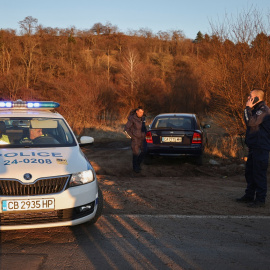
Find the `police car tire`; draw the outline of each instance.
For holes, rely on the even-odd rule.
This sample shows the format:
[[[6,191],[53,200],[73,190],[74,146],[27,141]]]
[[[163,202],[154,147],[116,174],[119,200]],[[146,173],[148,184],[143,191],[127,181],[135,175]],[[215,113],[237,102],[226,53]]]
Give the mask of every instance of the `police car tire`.
[[[98,186],[98,204],[96,214],[94,218],[89,221],[90,226],[91,225],[96,223],[99,218],[102,214],[103,208],[103,195],[101,190]]]

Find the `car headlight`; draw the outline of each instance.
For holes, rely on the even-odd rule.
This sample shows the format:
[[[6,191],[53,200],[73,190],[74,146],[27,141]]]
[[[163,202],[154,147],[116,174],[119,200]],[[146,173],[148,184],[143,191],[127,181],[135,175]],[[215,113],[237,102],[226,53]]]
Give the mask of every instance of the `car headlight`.
[[[77,186],[89,183],[94,181],[95,179],[95,174],[92,170],[89,170],[81,172],[73,174],[72,175],[69,184],[70,187]]]

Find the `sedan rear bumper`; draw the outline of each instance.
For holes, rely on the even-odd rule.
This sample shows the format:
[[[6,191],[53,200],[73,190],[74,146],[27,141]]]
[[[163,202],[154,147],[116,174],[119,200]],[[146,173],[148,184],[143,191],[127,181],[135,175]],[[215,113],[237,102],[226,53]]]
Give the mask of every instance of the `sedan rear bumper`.
[[[164,145],[160,145],[148,144],[147,153],[147,154],[151,155],[160,156],[198,156],[202,155],[203,151],[201,144],[197,144],[186,146],[175,146],[169,145],[171,146]]]

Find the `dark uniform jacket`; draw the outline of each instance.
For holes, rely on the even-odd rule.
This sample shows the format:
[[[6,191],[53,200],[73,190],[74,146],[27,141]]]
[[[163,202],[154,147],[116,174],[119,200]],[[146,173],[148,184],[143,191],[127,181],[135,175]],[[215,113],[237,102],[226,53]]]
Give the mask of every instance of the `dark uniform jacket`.
[[[244,119],[247,127],[246,134],[245,142],[248,147],[251,148],[258,148],[268,150],[270,150],[270,110],[268,106],[266,105],[264,101],[262,101],[258,103],[251,109],[250,107],[246,107],[244,111]]]
[[[126,123],[124,131],[128,134],[129,138],[130,136],[132,140],[144,141],[146,133],[145,118],[144,116],[140,118],[137,116],[136,111],[137,110],[132,110],[128,118],[128,122]]]

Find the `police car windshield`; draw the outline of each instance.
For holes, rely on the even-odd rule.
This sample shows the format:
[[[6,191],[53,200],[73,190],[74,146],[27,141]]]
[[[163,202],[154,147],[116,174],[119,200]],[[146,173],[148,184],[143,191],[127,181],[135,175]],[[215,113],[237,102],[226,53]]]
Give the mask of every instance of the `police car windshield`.
[[[73,146],[77,144],[70,130],[63,119],[53,118],[28,118],[24,117],[18,118],[0,118],[0,147],[3,148],[34,147],[58,147]]]

